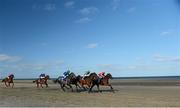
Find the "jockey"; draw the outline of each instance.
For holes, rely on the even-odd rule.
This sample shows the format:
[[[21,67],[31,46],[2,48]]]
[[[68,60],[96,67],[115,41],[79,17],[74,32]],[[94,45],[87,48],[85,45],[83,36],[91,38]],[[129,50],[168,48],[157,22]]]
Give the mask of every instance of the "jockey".
[[[99,84],[101,81],[105,76],[105,72],[100,72],[98,75],[99,79],[98,80]]]
[[[40,78],[41,81],[44,77],[45,79],[45,74],[43,73],[44,74],[40,74],[39,78]]]
[[[7,78],[9,79],[11,76],[15,76],[13,74],[9,74]]]
[[[101,77],[101,79],[105,77],[105,72],[100,72],[98,75],[100,79]]]
[[[83,76],[83,79],[88,76],[90,75],[90,71],[88,71],[86,72],[85,73]]]
[[[65,72],[64,71],[62,78],[63,81],[66,81],[66,79],[70,73],[70,70],[69,70]]]

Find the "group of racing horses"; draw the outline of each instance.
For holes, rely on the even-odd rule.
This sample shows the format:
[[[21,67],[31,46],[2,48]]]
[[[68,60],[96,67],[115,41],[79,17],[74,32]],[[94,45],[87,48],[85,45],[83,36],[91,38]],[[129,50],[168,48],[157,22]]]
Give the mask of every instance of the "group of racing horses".
[[[54,83],[59,83],[59,84],[63,91],[65,91],[65,87],[67,89],[71,89],[73,92],[73,88],[72,85],[75,85],[76,87],[76,91],[80,90],[77,88],[83,88],[84,90],[88,90],[88,92],[92,92],[92,88],[96,85],[99,93],[101,90],[99,88],[100,84],[102,86],[109,86],[111,90],[112,91],[114,92],[113,88],[109,81],[112,77],[113,76],[109,73],[108,73],[103,77],[105,78],[99,78],[97,74],[94,72],[89,74],[89,76],[86,76],[84,77],[80,75],[76,76],[72,71],[67,77],[66,80],[62,80],[59,76],[57,79],[53,80]],[[43,88],[43,85],[46,85],[47,88],[48,86],[47,80],[51,78],[49,77],[51,76],[47,75],[42,79],[39,79],[39,78],[33,81],[33,83],[36,83],[38,88],[39,86]],[[10,87],[11,82],[12,84],[11,88],[12,87],[14,86],[14,82],[13,81],[14,75],[11,75],[7,77],[2,80],[2,82],[4,82],[6,86],[6,87]]]

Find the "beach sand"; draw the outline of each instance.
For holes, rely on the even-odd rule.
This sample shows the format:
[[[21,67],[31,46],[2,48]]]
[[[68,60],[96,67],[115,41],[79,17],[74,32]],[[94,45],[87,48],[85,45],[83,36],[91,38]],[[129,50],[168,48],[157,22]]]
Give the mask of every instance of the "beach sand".
[[[14,80],[15,84],[14,88],[7,88],[1,83],[0,90],[0,107],[42,107],[46,106],[47,107],[69,107],[73,106],[78,107],[93,107],[91,106],[98,107],[132,107],[130,106],[137,107],[180,107],[180,79],[155,79],[157,80],[151,79],[115,79],[110,81],[115,90],[115,93],[111,92],[109,87],[100,87],[103,93],[98,93],[96,87],[93,88],[94,93],[89,93],[86,91],[81,90],[80,92],[72,92],[68,89],[67,92],[63,92],[60,88],[58,84],[54,84],[50,79],[48,82],[50,87],[46,88],[36,88],[36,85],[30,80]],[[75,91],[75,86],[74,89]]]

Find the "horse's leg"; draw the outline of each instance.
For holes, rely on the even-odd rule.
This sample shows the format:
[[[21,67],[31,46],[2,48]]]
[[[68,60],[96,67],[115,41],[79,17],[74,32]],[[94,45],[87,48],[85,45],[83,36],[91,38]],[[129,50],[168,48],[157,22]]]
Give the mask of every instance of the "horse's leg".
[[[48,85],[47,82],[45,84],[47,89]]]
[[[40,82],[41,88],[43,88],[42,82],[41,84]]]
[[[70,84],[66,84],[71,88],[72,93],[73,92],[73,88]]]
[[[8,87],[10,87],[10,83],[8,81]]]
[[[12,82],[12,89],[14,86],[14,82]]]
[[[84,83],[82,82],[80,82],[81,87],[85,90],[87,89],[84,87]]]
[[[77,85],[81,90],[81,87],[78,83]]]
[[[6,82],[5,80],[5,86],[8,87],[7,83]]]
[[[101,92],[103,91],[100,91],[99,86],[99,84],[96,84],[98,89],[98,92]]]
[[[65,92],[64,86],[66,85],[62,84],[64,85],[60,84],[62,90]]]
[[[78,84],[76,82],[75,87],[76,85],[76,90],[78,93]]]
[[[65,85],[63,86],[67,89],[71,89],[69,88]]]
[[[39,88],[39,84],[40,83],[36,82],[37,86],[37,88]]]
[[[114,92],[114,90],[111,84],[109,84],[109,87],[112,89],[110,90]]]
[[[84,90],[87,90],[89,88],[85,87],[83,86],[85,85],[82,86]]]
[[[93,87],[94,87],[95,84],[93,83],[90,88],[89,90],[89,94],[91,92]]]
[[[91,83],[89,83],[87,84],[88,88],[86,87],[88,89],[91,87]]]

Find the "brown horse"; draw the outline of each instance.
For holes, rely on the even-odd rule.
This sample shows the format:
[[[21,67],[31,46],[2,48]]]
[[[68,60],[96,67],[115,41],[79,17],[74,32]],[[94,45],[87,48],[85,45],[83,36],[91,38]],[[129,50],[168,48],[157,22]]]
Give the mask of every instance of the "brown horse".
[[[41,85],[45,84],[46,86],[47,87],[48,87],[47,80],[50,79],[49,75],[46,75],[45,78],[41,79],[37,79],[32,82],[37,84],[37,88],[39,88],[39,83],[42,88],[44,87]]]
[[[92,84],[89,90],[89,92],[91,92],[93,87],[95,86],[93,85],[97,85],[98,91],[99,93],[100,89],[99,91],[99,85],[104,86],[108,86],[112,89],[110,90],[114,92],[112,85],[109,83],[109,79],[112,79],[112,75],[109,73],[103,78],[96,78],[99,76],[95,76],[93,80],[92,78]]]
[[[82,88],[84,88],[84,90],[85,90],[91,87],[92,81],[92,76],[97,74],[93,73],[88,76],[86,76],[83,78],[82,76],[78,75],[77,77],[78,81]],[[86,88],[85,86],[86,84]]]
[[[6,86],[6,87],[10,87],[10,83],[12,83],[12,89],[14,86],[14,82],[13,81],[14,75],[10,75],[10,76],[3,79],[2,82],[4,82]],[[8,84],[7,85],[7,83],[8,83]]]

